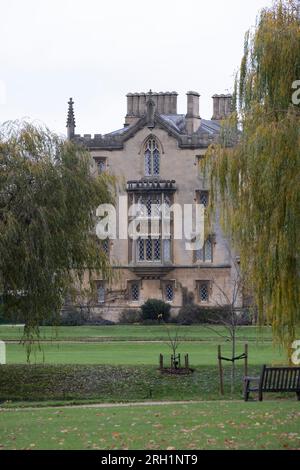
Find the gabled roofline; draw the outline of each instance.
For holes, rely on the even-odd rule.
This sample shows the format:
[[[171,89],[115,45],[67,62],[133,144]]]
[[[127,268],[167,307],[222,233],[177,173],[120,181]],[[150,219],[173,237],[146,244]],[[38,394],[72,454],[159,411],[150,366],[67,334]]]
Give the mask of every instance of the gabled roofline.
[[[148,127],[151,131],[156,127],[160,128],[166,131],[169,135],[177,140],[179,148],[192,149],[206,148],[217,140],[218,134],[213,135],[208,132],[198,133],[190,135],[180,133],[159,114],[155,112],[154,119],[149,122],[146,114],[126,130],[120,134],[97,135],[93,138],[89,135],[82,136],[76,135],[72,138],[77,142],[82,144],[91,150],[107,150],[111,151],[116,150],[122,150],[124,147],[124,143],[135,136],[141,129]]]

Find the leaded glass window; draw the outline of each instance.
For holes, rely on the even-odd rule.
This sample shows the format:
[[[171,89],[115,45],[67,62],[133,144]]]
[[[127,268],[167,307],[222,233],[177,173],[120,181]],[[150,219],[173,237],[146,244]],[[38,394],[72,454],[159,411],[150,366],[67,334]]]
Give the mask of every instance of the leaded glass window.
[[[166,301],[171,302],[173,301],[174,297],[174,288],[173,284],[169,283],[171,284],[166,284],[165,289],[165,295]]]
[[[160,171],[160,155],[158,150],[157,147],[154,149],[153,156],[153,175],[159,175]]]
[[[137,247],[137,253],[138,261],[140,262],[147,261],[160,261],[161,259],[161,239],[154,239],[150,238],[142,239],[142,238],[138,240]]]
[[[108,256],[109,256],[109,239],[104,239],[106,240],[102,240],[102,249],[105,255]]]
[[[208,282],[204,282],[199,284],[199,298],[201,302],[208,302],[209,300],[209,287]]]
[[[98,303],[104,303],[105,301],[105,286],[103,282],[101,282],[97,284],[97,295]]]
[[[139,239],[138,242],[138,257],[139,261],[143,261],[145,258],[145,248],[144,244],[145,240],[141,239]]]
[[[147,147],[145,154],[145,176],[151,176],[152,172],[152,165],[151,158],[152,160],[151,154],[151,150],[148,148]]]
[[[203,254],[204,252],[203,247],[202,249],[196,250],[196,261],[200,262],[203,261],[204,256]]]
[[[102,159],[97,160],[98,175],[99,174],[101,174],[105,172],[106,170],[106,161],[104,158]]]
[[[171,211],[171,202],[169,198],[170,197],[164,196],[163,201],[163,205],[162,203],[161,209],[162,219],[170,219]]]
[[[134,301],[138,301],[139,299],[140,292],[139,285],[138,283],[131,283],[131,290],[130,288],[131,300]]]
[[[204,261],[208,262],[212,262],[212,242],[210,238],[206,240],[204,248],[205,256]]]
[[[200,191],[199,198],[199,203],[201,204],[206,208],[208,207],[209,199],[209,195],[208,191]]]
[[[160,216],[161,204],[161,196],[141,196],[138,200],[138,212],[140,217],[158,217]]]
[[[155,139],[153,138],[149,138],[146,143],[145,148],[144,158],[145,164],[145,176],[158,176],[160,173],[160,153]]]
[[[153,245],[153,240],[149,239],[146,239],[146,259],[147,261],[151,261],[152,260],[152,256],[153,250],[152,251]]]
[[[159,217],[160,215],[161,201],[159,197],[154,197],[152,200],[152,211],[151,215],[154,217]]]
[[[139,217],[147,217],[147,206],[145,198],[141,197],[139,197],[138,202],[138,213]]]
[[[145,202],[147,210],[147,214],[149,218],[151,216],[152,200],[150,196],[149,198],[147,198]]]
[[[153,240],[154,250],[154,260],[156,260],[156,261],[161,259],[161,240],[159,239],[155,239]]]
[[[171,240],[169,239],[164,239],[163,242],[163,253],[164,261],[168,262],[171,261]]]
[[[199,262],[212,262],[213,260],[213,246],[212,239],[209,237],[205,242],[203,248],[196,251],[196,261]]]

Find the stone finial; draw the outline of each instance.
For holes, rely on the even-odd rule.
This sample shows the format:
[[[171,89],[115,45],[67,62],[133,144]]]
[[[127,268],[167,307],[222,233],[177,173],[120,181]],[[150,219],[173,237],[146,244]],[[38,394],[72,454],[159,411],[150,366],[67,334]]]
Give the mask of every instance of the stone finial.
[[[152,98],[152,92],[151,89],[148,95],[148,98],[146,102],[147,112],[147,125],[149,128],[153,128],[155,125],[155,113],[156,105],[153,99]]]
[[[75,125],[74,107],[73,109],[74,102],[72,98],[70,98],[70,99],[68,102],[68,108],[67,123],[66,128],[67,126],[67,137],[69,141],[75,135],[75,131],[76,123]]]

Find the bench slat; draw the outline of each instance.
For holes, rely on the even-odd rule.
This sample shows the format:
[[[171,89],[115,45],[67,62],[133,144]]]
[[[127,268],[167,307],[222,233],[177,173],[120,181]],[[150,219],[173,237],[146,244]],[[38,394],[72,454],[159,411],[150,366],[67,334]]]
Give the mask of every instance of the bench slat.
[[[245,377],[245,396],[248,401],[249,392],[255,391],[259,391],[259,399],[262,400],[264,392],[296,392],[299,400],[300,398],[300,367],[269,367],[263,366],[262,371],[260,377]],[[251,385],[251,382],[256,382],[259,380],[258,388],[256,385]]]
[[[271,368],[265,368],[264,375],[262,383],[262,391],[298,391],[299,389],[300,368]]]

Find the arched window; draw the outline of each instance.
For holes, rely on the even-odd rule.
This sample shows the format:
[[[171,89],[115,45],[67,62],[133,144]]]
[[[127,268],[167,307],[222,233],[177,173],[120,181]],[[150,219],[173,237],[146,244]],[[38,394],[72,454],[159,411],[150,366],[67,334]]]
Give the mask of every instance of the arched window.
[[[199,262],[210,262],[210,264],[213,260],[213,243],[211,237],[208,237],[204,244],[202,249],[196,251],[196,261]]]
[[[156,142],[155,138],[149,138],[146,143],[145,146],[144,160],[145,164],[145,176],[158,176],[160,172],[160,154],[158,146]]]

